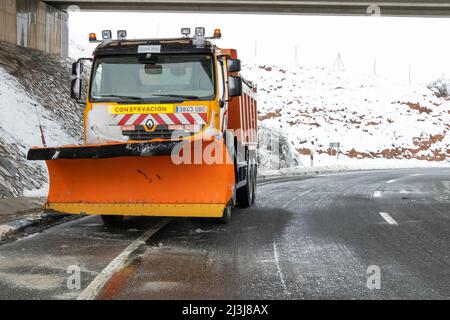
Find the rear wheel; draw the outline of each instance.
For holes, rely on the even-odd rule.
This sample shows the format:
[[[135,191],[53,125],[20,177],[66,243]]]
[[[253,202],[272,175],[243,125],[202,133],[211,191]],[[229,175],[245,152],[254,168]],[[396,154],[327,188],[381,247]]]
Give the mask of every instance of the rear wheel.
[[[105,225],[111,225],[118,224],[122,222],[124,217],[120,215],[102,215],[101,217]]]
[[[237,202],[238,206],[243,208],[251,206],[253,202],[254,190],[253,173],[252,166],[249,164],[247,168],[247,173],[246,184],[242,187],[237,190]]]

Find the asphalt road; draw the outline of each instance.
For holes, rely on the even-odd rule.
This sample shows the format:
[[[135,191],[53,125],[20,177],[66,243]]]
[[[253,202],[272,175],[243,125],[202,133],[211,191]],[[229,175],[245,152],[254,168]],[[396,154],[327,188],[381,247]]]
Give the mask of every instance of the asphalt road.
[[[247,209],[234,209],[231,224],[225,225],[201,219],[174,219],[136,248],[128,259],[129,264],[111,275],[95,296],[99,299],[407,299],[450,299],[450,169],[414,169],[343,173],[259,184],[257,201],[254,207]],[[43,232],[0,247],[0,299],[75,299],[93,282],[105,273],[104,269],[148,229],[162,220],[154,218],[129,219],[119,227],[104,227],[98,217],[87,217],[53,227]],[[67,287],[67,281],[73,284],[73,268],[80,268],[80,288]]]

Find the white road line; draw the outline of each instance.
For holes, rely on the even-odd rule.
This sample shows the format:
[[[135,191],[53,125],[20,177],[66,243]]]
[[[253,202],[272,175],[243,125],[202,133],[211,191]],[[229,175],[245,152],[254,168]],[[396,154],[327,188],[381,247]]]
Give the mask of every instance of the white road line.
[[[391,225],[398,225],[398,224],[388,213],[384,212],[379,212],[379,213],[383,219]]]
[[[386,183],[390,184],[391,183],[392,183],[396,181],[397,180],[394,179],[386,181]]]
[[[283,208],[285,208],[289,206],[290,204],[298,199],[298,197],[302,196],[312,191],[314,189],[309,189],[297,195],[291,200],[287,202],[283,205]]]
[[[116,273],[123,269],[127,264],[132,262],[128,260],[132,253],[148,240],[152,236],[171,221],[170,219],[164,219],[149,229],[138,238],[132,243],[118,256],[106,267],[100,272],[97,276],[84,290],[78,297],[77,300],[91,300],[95,299],[105,285],[112,277]]]
[[[409,175],[411,176],[420,176],[423,174],[417,173],[413,174]]]
[[[376,191],[373,193],[373,197],[376,198],[380,198],[382,194],[382,191]]]
[[[287,288],[284,278],[283,273],[282,273],[279,261],[277,249],[275,242],[274,240],[273,244],[273,248],[275,261],[276,262],[277,272],[278,274],[282,285],[285,293],[289,295],[290,295],[290,293]]]

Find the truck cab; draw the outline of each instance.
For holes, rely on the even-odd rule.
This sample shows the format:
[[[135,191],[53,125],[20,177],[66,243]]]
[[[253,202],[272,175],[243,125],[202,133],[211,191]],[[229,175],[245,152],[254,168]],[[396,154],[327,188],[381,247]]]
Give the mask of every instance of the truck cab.
[[[221,133],[228,128],[228,109],[233,97],[242,96],[242,78],[236,73],[240,71],[240,61],[229,56],[230,50],[222,50],[210,42],[204,35],[199,34],[193,38],[133,40],[117,40],[103,39],[93,54],[91,75],[88,86],[85,113],[85,142],[89,144],[97,143],[137,141],[146,141],[158,139],[178,139],[196,135]],[[77,71],[83,69],[75,65],[73,69],[76,76],[72,84],[72,98],[81,99],[81,80]],[[212,38],[216,39],[220,37],[220,31],[216,30],[215,34]]]

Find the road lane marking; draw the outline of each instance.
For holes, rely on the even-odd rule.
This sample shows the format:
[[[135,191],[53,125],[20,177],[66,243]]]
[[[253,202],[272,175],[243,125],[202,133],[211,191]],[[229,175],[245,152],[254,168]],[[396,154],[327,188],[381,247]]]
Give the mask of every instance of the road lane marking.
[[[386,181],[386,183],[390,184],[391,183],[392,183],[396,181],[397,180],[394,179]]]
[[[298,197],[305,195],[310,192],[314,190],[313,189],[309,189],[297,195],[292,199],[284,204],[283,207],[284,208],[288,207],[290,204],[298,199]]]
[[[398,224],[388,213],[384,212],[379,212],[379,213],[383,219],[391,225],[398,225]]]
[[[376,191],[373,193],[373,197],[376,198],[380,198],[382,194],[382,191]]]
[[[96,298],[105,285],[112,277],[115,274],[124,268],[124,267],[132,261],[128,261],[133,252],[146,242],[152,236],[171,221],[170,219],[164,219],[153,226],[145,232],[131,244],[106,267],[100,272],[97,276],[84,290],[77,298],[77,300],[92,300]]]
[[[450,181],[445,180],[441,180],[440,182],[444,187],[446,190],[450,190]]]
[[[409,175],[412,177],[413,176],[420,176],[423,174],[419,173],[417,173]]]
[[[278,274],[285,293],[286,294],[290,295],[290,293],[287,288],[281,268],[279,261],[277,249],[275,242],[274,240],[273,245],[274,257],[277,269],[277,272]]]

